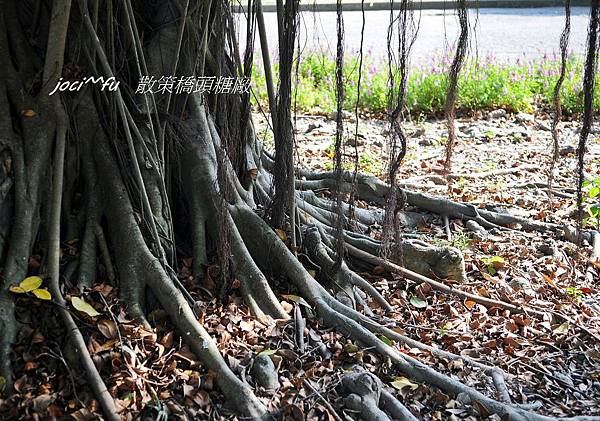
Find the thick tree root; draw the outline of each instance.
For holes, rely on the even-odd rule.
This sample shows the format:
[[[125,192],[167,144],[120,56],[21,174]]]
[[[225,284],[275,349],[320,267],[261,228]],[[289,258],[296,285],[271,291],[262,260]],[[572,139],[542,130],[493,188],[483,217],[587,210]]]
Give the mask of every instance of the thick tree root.
[[[392,244],[389,259],[405,267],[410,270],[426,276],[432,275],[444,279],[450,279],[461,282],[466,281],[466,276],[463,257],[459,250],[453,247],[435,247],[418,240],[408,239]],[[330,234],[321,239],[329,245],[331,236],[333,236],[333,221],[329,218],[324,218],[316,208],[308,208],[298,201],[298,206],[302,210],[301,217],[306,223],[320,227],[318,232]],[[375,255],[381,255],[381,243],[367,236],[352,231],[344,230],[344,236],[345,242],[370,252]],[[405,218],[416,219],[410,214],[419,215],[414,213],[405,213]],[[327,206],[325,200],[319,199],[323,206]],[[306,192],[300,192],[303,198]]]
[[[463,283],[466,279],[464,260],[460,251],[453,247],[435,247],[418,240],[407,239],[392,244],[388,258],[410,270],[426,276],[433,275],[442,279],[451,279]],[[366,236],[345,230],[344,234],[345,242],[366,250],[375,255],[381,255],[381,243]],[[320,231],[324,231],[333,236],[333,216],[324,219],[315,209],[310,210],[299,201],[299,208],[305,212],[304,220],[316,225],[320,225]],[[367,232],[366,226],[361,232]],[[328,243],[328,238],[322,240]]]
[[[83,236],[79,265],[80,287],[93,284],[99,255],[104,261],[109,280],[118,272],[120,294],[131,315],[147,327],[145,298],[148,289],[153,293],[205,368],[215,372],[219,387],[238,413],[251,418],[265,417],[266,409],[249,386],[232,372],[190,306],[193,298],[172,271],[176,251],[170,204],[187,203],[193,264],[193,274],[201,282],[209,259],[208,247],[217,240],[229,243],[220,257],[224,267],[231,255],[233,276],[240,281],[242,296],[252,312],[260,319],[289,318],[270,285],[265,272],[282,274],[326,324],[385,357],[406,375],[452,394],[463,394],[489,411],[512,420],[549,420],[512,403],[506,381],[514,378],[482,362],[434,348],[392,331],[386,316],[376,317],[368,306],[367,295],[388,312],[392,308],[383,295],[355,271],[357,267],[377,265],[418,282],[426,282],[441,291],[518,312],[517,306],[472,296],[428,277],[466,279],[463,258],[456,249],[435,249],[419,241],[407,240],[392,246],[391,261],[381,259],[381,244],[365,235],[373,225],[381,225],[384,219],[382,210],[354,208],[342,203],[343,219],[332,201],[314,195],[314,190],[335,188],[337,174],[300,171],[299,191],[283,198],[290,204],[288,225],[285,212],[276,212],[277,227],[291,230],[291,249],[256,211],[255,200],[270,207],[273,178],[269,172],[277,166],[255,141],[250,122],[247,132],[231,132],[230,137],[251,139],[232,150],[224,147],[209,111],[200,94],[187,96],[184,105],[170,108],[171,94],[158,107],[152,98],[137,109],[122,92],[99,94],[95,99],[106,105],[99,113],[90,94],[77,97],[77,125],[88,136],[82,143],[83,173],[71,174],[62,189],[67,121],[52,115],[59,97],[51,102],[45,90],[36,98],[23,97],[23,81],[36,80],[37,70],[29,60],[29,47],[11,1],[0,9],[0,57],[8,65],[0,67],[0,108],[8,111],[0,116],[0,152],[11,159],[14,175],[0,174],[0,196],[13,186],[14,195],[1,205],[9,205],[17,216],[8,242],[0,229],[0,255],[6,256],[0,293],[0,375],[10,382],[9,351],[16,334],[14,303],[6,288],[26,276],[29,259],[41,220],[49,224],[48,255],[52,295],[63,308],[59,310],[108,419],[118,419],[114,405],[87,353],[84,338],[65,306],[59,281],[62,275],[69,280],[73,268],[60,273],[61,216],[68,222],[66,239],[72,238],[79,222]],[[131,52],[139,74],[179,74],[189,69],[195,75],[197,56],[178,62],[189,9],[185,6],[181,26],[167,24],[151,33],[147,66],[131,2],[124,2],[127,41],[122,51],[112,41],[104,44],[97,34],[121,22],[114,16],[102,22],[97,13],[88,13],[86,0],[78,0],[82,21],[90,36],[82,45],[95,72],[114,76],[113,56]],[[487,228],[551,231],[572,238],[573,231],[556,224],[546,224],[400,189],[401,202],[450,218],[463,218]],[[368,419],[416,419],[372,374],[358,373],[346,376],[343,383],[349,394],[346,404]],[[492,378],[500,396],[497,401],[428,366],[380,340],[377,334],[450,360],[461,359]],[[69,26],[62,22],[59,35],[50,36],[42,82],[59,77]],[[390,187],[372,177],[357,175],[356,191],[360,198],[380,205],[386,202]],[[208,1],[200,74],[204,75],[204,61],[214,74],[232,74],[232,64],[206,51],[211,25],[211,5]],[[252,374],[258,385],[270,389],[278,387],[277,374],[268,356],[255,357]],[[76,175],[82,175],[85,183],[84,217],[77,221],[73,217]],[[351,260],[336,262],[333,225],[344,223],[343,241]],[[50,168],[55,173],[49,222],[40,210]],[[303,352],[305,321],[298,305],[294,310],[297,347]],[[335,291],[334,296],[301,265],[297,252],[319,267],[320,279]],[[398,214],[404,226],[419,226],[421,215],[404,211]],[[52,21],[68,18],[58,7],[71,4],[67,0],[54,3]],[[344,172],[340,189],[350,193],[355,174]],[[56,134],[55,162],[51,168],[48,163]],[[287,180],[292,182],[292,167],[284,164]],[[173,9],[162,21],[177,22]],[[165,130],[175,132],[165,149]],[[586,232],[597,251],[598,237]],[[176,40],[177,49],[161,48]],[[187,116],[179,121],[171,117],[180,112]],[[108,128],[114,129],[113,138],[107,138]],[[291,160],[291,151],[282,155]],[[96,72],[96,62],[104,72]],[[61,194],[68,196],[61,205]],[[196,10],[206,11],[201,3]]]
[[[152,290],[192,350],[207,367],[217,373],[217,382],[225,395],[240,414],[247,416],[256,417],[263,415],[267,410],[254,395],[248,386],[241,382],[228,367],[211,337],[198,322],[183,295],[177,288],[157,258],[152,255],[145,242],[138,225],[133,216],[133,212],[126,189],[122,182],[112,154],[106,144],[98,143],[95,149],[95,158],[100,172],[106,175],[103,190],[104,200],[114,205],[107,208],[106,212],[112,242],[115,248],[116,259],[122,280],[128,279],[134,282],[145,282]]]
[[[324,273],[332,278],[333,284],[341,290],[346,291],[348,298],[354,302],[354,294],[352,291],[352,286],[361,288],[370,295],[386,310],[391,310],[392,308],[382,295],[368,282],[354,272],[349,269],[344,261],[336,273],[331,273],[335,265],[334,261],[330,256],[332,252],[323,244],[319,231],[316,227],[306,229],[303,236],[305,247],[313,261],[319,265]],[[346,287],[350,287],[349,291]]]
[[[359,372],[355,373],[347,373],[342,379],[342,387],[349,393],[345,399],[345,406],[359,413],[364,419],[371,420],[386,421],[392,419],[396,420],[417,421],[416,417],[389,392],[385,389],[380,380],[373,374],[366,372]],[[382,409],[385,409],[392,417],[391,419]]]
[[[27,274],[30,252],[37,234],[40,221],[40,205],[43,190],[47,185],[47,172],[55,129],[51,100],[45,91],[33,98],[23,84],[24,80],[32,79],[34,70],[29,55],[32,51],[20,29],[14,2],[8,2],[0,8],[0,59],[3,64],[0,68],[0,107],[3,111],[0,116],[0,144],[10,151],[14,193],[13,214],[19,216],[12,219],[10,230],[10,238],[4,251],[4,259],[0,289],[0,374],[4,381],[6,391],[12,390],[12,375],[10,367],[10,357],[11,345],[16,338],[17,328],[14,312],[15,306],[13,299],[8,291],[10,285],[19,283]],[[34,117],[13,114],[15,110],[35,110]],[[15,126],[19,126],[19,132],[15,131]]]
[[[0,295],[0,375],[2,379],[0,387],[0,393],[7,392],[12,388],[12,371],[10,355],[11,355],[12,344],[17,335],[17,325],[14,313],[15,307],[14,297],[11,297],[7,290],[1,290]]]
[[[193,111],[195,125],[188,128],[190,136],[183,164],[184,177],[189,179],[188,199],[192,204],[197,202],[202,203],[202,208],[192,206],[192,219],[204,227],[195,229],[203,232],[202,236],[194,235],[194,250],[204,250],[206,238],[204,232],[207,231],[214,239],[218,238],[216,217],[218,208],[225,206],[218,190],[216,152],[215,148],[220,147],[220,140],[206,113],[205,107],[193,97],[190,105]],[[229,225],[231,251],[234,258],[234,273],[241,283],[242,290],[245,300],[255,315],[259,317],[287,318],[288,317],[278,301],[268,283],[267,279],[254,262],[243,243],[237,228],[228,216],[226,221]],[[244,189],[230,177],[232,191],[237,192]],[[202,217],[194,216],[200,212]]]

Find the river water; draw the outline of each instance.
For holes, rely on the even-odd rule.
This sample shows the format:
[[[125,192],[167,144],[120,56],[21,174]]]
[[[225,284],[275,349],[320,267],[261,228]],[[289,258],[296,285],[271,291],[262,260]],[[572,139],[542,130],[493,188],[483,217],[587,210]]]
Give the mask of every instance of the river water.
[[[534,8],[530,9],[512,8],[485,8],[478,11],[472,10],[468,14],[476,35],[471,43],[470,55],[486,56],[495,60],[506,60],[513,61],[518,58],[533,59],[558,52],[560,34],[564,25],[564,10],[560,8]],[[422,62],[449,49],[454,45],[458,32],[458,24],[454,11],[426,10],[421,12],[415,11],[415,19],[420,19],[419,32],[412,52],[413,62]],[[336,12],[303,12],[301,18],[300,38],[302,48],[308,51],[315,50],[335,52],[336,43]],[[389,18],[389,11],[366,11],[365,16],[364,51],[381,58],[385,57],[387,49],[386,41]],[[572,10],[569,51],[583,55],[585,48],[589,8],[575,6]],[[344,12],[345,40],[347,54],[355,54],[360,44],[360,29],[362,25],[362,15],[360,11]],[[277,26],[275,13],[264,13],[270,50],[275,50],[277,46]],[[245,45],[245,18],[239,13],[236,18],[238,22],[241,46]],[[258,34],[255,47],[259,50]]]

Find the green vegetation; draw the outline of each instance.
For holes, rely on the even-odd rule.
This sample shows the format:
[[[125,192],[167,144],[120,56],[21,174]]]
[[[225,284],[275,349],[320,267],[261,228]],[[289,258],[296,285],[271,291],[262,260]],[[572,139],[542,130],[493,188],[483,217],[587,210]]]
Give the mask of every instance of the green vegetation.
[[[472,58],[466,65],[459,79],[459,91],[458,106],[461,111],[467,111],[502,108],[512,112],[531,112],[535,107],[551,105],[555,81],[558,77],[559,63],[556,57],[545,56],[536,61],[527,61],[519,59],[512,63],[496,61],[492,56],[477,61]],[[335,107],[335,62],[332,56],[316,52],[302,54],[298,75],[298,83],[293,97],[299,111],[307,112],[331,112]],[[448,56],[431,58],[428,64],[413,66],[409,77],[406,104],[411,113],[427,115],[443,112],[448,67],[450,60]],[[368,55],[363,59],[360,106],[363,111],[377,113],[385,111],[387,98],[388,66]],[[570,56],[567,71],[561,94],[564,114],[580,113],[583,104],[582,85],[582,63],[580,58]],[[344,70],[346,85],[345,109],[353,111],[357,97],[358,53],[346,60]],[[253,85],[257,99],[264,107],[268,103],[262,67],[257,63],[253,72]],[[596,90],[595,107],[600,110],[600,93]]]
[[[597,229],[600,229],[600,177],[589,180],[584,181],[583,186],[585,190],[585,195],[584,199],[587,206],[589,217],[584,221],[588,225],[593,226]]]
[[[453,236],[451,241],[445,240],[447,239],[435,238],[433,239],[433,243],[437,246],[441,246],[445,247],[449,246],[458,248],[459,250],[464,252],[470,248],[470,244],[471,240],[464,232],[456,232]]]

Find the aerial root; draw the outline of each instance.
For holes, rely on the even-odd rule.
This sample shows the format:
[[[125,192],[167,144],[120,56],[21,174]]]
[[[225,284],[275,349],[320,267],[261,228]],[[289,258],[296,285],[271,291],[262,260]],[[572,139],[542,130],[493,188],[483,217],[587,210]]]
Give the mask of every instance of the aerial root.
[[[11,389],[13,384],[13,379],[10,356],[12,349],[12,344],[16,338],[17,334],[17,323],[14,311],[15,309],[15,300],[7,290],[0,290],[0,331],[2,334],[0,337],[0,375],[5,380],[0,387],[0,394]]]
[[[232,252],[236,263],[234,269],[241,282],[241,291],[253,312],[288,317],[277,305],[273,294],[268,300],[276,303],[269,311],[263,311],[269,305],[256,298],[257,285],[263,285],[268,296],[272,292],[260,268],[275,267],[285,273],[304,298],[309,301],[323,321],[364,346],[371,347],[394,363],[400,371],[418,381],[430,384],[452,394],[465,393],[472,402],[478,401],[487,410],[515,420],[543,420],[550,419],[527,411],[523,407],[511,404],[505,380],[514,378],[497,368],[467,357],[458,356],[429,346],[401,335],[336,300],[310,275],[275,232],[243,200],[237,200],[234,205],[228,205]],[[241,413],[252,416],[263,415],[265,409],[248,387],[238,380],[226,365],[211,339],[195,319],[184,297],[174,286],[157,260],[152,258],[149,250],[145,249],[135,260],[143,262],[147,285],[153,289],[198,357],[212,369],[225,375],[219,376],[220,386],[227,397],[245,396],[247,403],[237,408]],[[382,334],[395,341],[425,350],[437,357],[464,361],[491,377],[498,391],[498,400],[490,398],[382,342],[375,334]],[[302,232],[307,255],[327,273],[334,267],[331,252],[330,214],[326,203],[316,203],[303,208],[298,205],[304,213],[305,228]],[[372,265],[380,265],[392,272],[400,273],[421,282],[433,281],[389,263],[357,246],[362,245],[371,251],[378,248],[378,243],[358,234],[346,232],[344,237],[349,255]],[[344,263],[336,273],[330,275],[339,283],[350,285],[352,289],[365,291],[386,308],[390,305],[372,286]],[[382,389],[377,401],[353,392],[360,400],[371,399],[373,414],[387,415],[379,410],[383,409],[396,418],[412,419],[409,411],[388,392]],[[297,306],[295,314],[298,347],[302,345],[303,318]],[[128,220],[123,215],[108,217],[109,221]],[[355,303],[364,298],[364,293],[352,294]],[[305,223],[310,217],[320,219],[311,227]],[[117,232],[126,231],[130,228],[122,227]],[[116,231],[111,228],[113,238]],[[145,247],[141,238],[141,248]],[[235,401],[240,405],[240,398]]]
[[[500,401],[507,404],[511,404],[511,399],[509,391],[505,382],[505,378],[504,374],[501,370],[494,368],[488,373],[492,378],[494,384],[498,393],[498,397]]]
[[[203,105],[193,100],[195,119],[191,119],[197,126],[189,128],[191,134],[182,165],[182,169],[186,183],[186,194],[191,207],[191,215],[194,226],[192,230],[192,240],[194,248],[194,261],[198,260],[206,266],[206,240],[209,236],[215,240],[219,238],[217,227],[220,222],[217,217],[219,211],[228,213],[227,206],[218,190],[216,148],[220,146],[220,140]],[[225,215],[224,222],[228,225],[229,243],[233,259],[233,273],[240,282],[242,295],[251,310],[259,319],[272,318],[288,318],[287,314],[275,296],[265,276],[256,265],[239,233],[238,228],[229,215]],[[240,187],[233,176],[228,176],[230,191],[236,192],[239,200],[248,196],[239,192]],[[233,170],[227,162],[227,175],[232,175]],[[195,266],[195,276],[201,270]]]
[[[238,230],[230,216],[228,216],[228,222],[230,226],[232,254],[234,262],[234,272],[237,278],[240,280],[242,296],[254,315],[261,320],[270,317],[277,319],[286,319],[289,317],[277,299],[270,286],[265,276],[255,263],[241,237]]]

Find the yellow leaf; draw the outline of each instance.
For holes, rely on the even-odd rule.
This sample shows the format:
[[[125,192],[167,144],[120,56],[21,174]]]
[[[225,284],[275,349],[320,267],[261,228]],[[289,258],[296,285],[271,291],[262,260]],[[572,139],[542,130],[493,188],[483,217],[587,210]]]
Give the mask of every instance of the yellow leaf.
[[[295,295],[281,295],[286,299],[295,302],[298,304],[303,305],[306,307],[310,308],[310,306],[302,297]]]
[[[42,284],[43,280],[40,277],[36,276],[26,277],[19,285],[25,292],[29,292],[39,288]]]
[[[415,384],[405,377],[397,377],[391,384],[395,389],[401,390],[406,387],[410,387],[413,390],[417,389],[419,384]]]
[[[52,297],[51,296],[50,292],[46,289],[36,289],[31,292],[36,296],[36,297],[42,300],[51,300]]]
[[[81,312],[85,313],[91,317],[99,316],[100,314],[89,304],[83,299],[82,299],[78,297],[72,297],[71,302],[74,308]]]
[[[567,322],[565,322],[563,323],[553,330],[554,333],[559,334],[563,334],[568,332],[569,328],[569,323]]]
[[[476,304],[476,302],[471,300],[466,300],[464,303],[464,304],[470,311]]]
[[[282,241],[285,241],[286,239],[286,235],[285,231],[280,229],[277,229],[275,230],[277,234]]]
[[[34,110],[30,109],[25,109],[22,111],[22,115],[26,117],[33,117],[37,116],[37,114]]]
[[[22,288],[19,286],[10,286],[9,290],[14,293],[25,293],[26,291]]]

